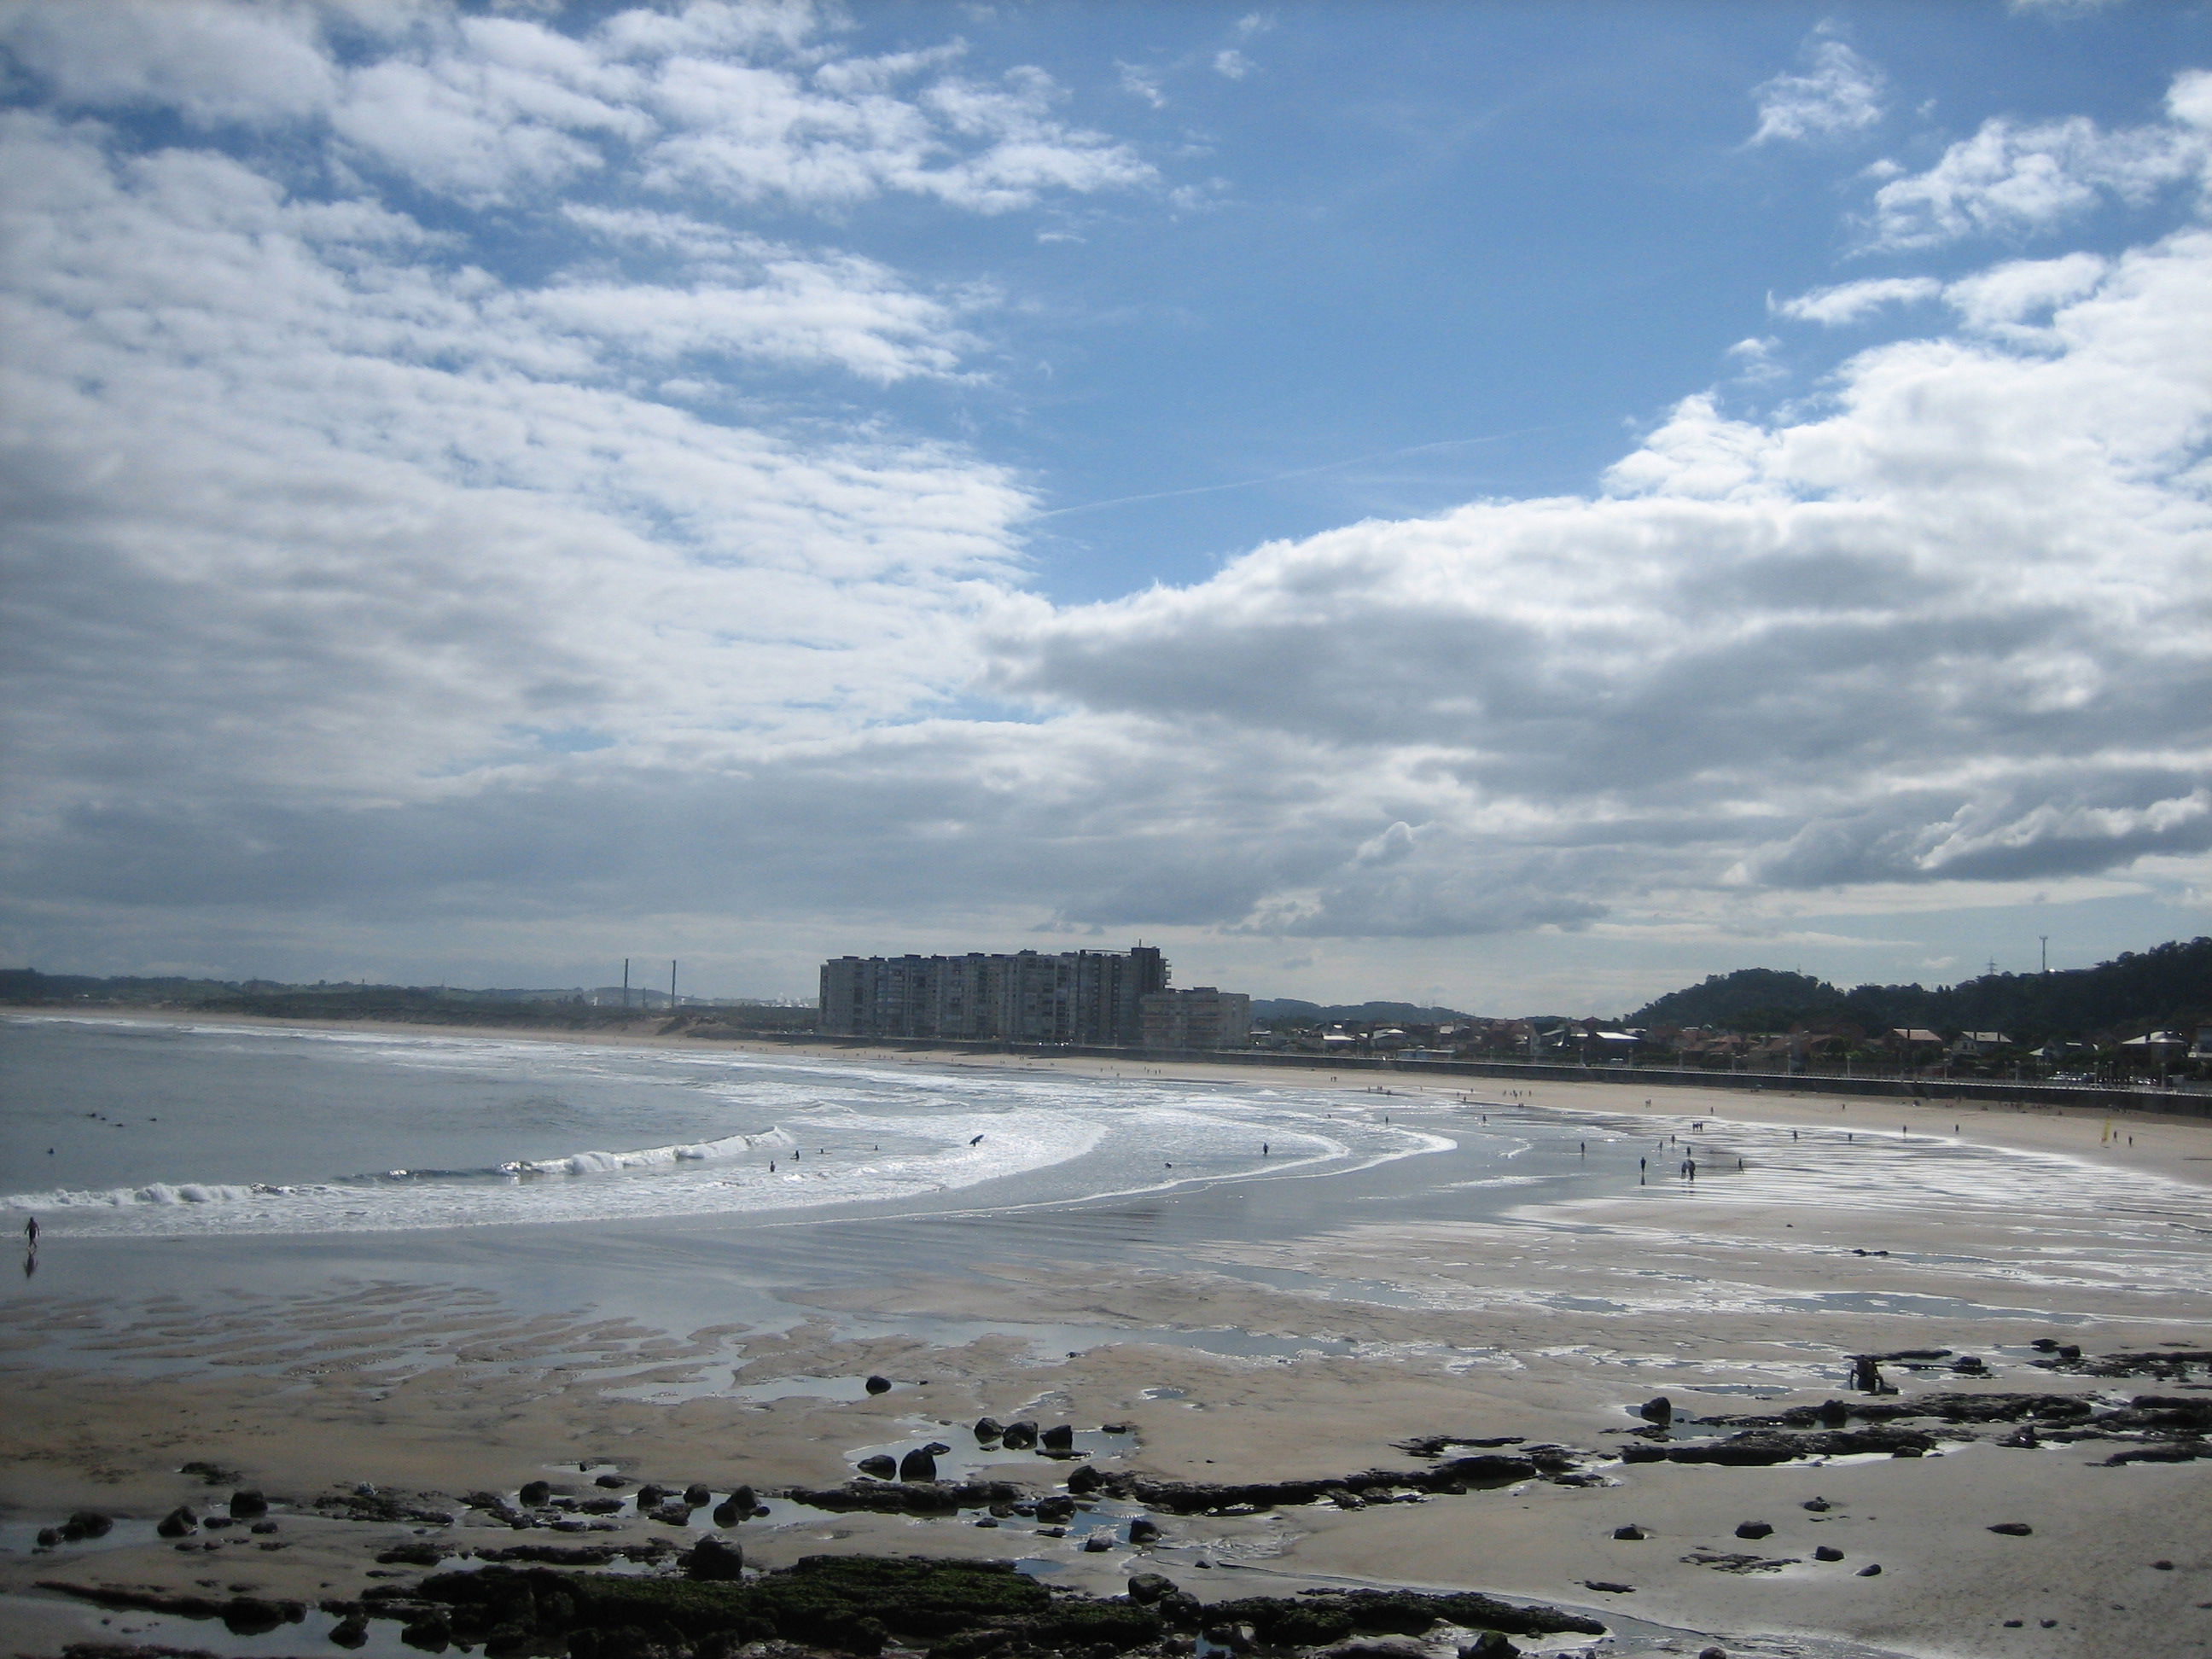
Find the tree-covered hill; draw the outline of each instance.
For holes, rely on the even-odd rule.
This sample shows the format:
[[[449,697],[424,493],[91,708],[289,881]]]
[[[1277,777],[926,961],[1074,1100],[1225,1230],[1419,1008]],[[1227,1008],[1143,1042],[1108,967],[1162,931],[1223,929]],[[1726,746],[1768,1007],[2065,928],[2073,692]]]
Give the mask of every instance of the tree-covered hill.
[[[1712,1026],[1744,1031],[1852,1026],[1870,1033],[1905,1025],[1951,1033],[1965,1030],[1999,1030],[2021,1042],[2096,1040],[2157,1027],[2187,1032],[2212,1023],[2212,937],[2124,954],[2092,968],[2040,974],[1985,975],[1948,987],[1863,984],[1847,991],[1802,974],[1762,969],[1740,969],[1662,996],[1627,1017],[1635,1026]]]

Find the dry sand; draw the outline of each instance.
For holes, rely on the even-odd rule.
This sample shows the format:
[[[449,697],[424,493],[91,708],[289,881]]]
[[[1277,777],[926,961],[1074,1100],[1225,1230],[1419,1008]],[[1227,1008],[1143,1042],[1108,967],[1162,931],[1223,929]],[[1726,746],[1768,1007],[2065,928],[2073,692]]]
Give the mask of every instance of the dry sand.
[[[49,1516],[82,1505],[147,1518],[209,1491],[178,1466],[206,1458],[296,1502],[357,1484],[454,1494],[547,1476],[590,1493],[580,1462],[604,1458],[633,1478],[765,1487],[842,1480],[854,1447],[964,1435],[977,1415],[1134,1425],[1140,1447],[1121,1466],[1171,1479],[1243,1482],[1420,1464],[1391,1443],[1417,1435],[1507,1436],[1617,1452],[1634,1402],[1661,1390],[1704,1413],[1774,1409],[1832,1396],[1838,1354],[1936,1344],[1991,1355],[1988,1379],[1892,1370],[1906,1392],[2208,1393],[2212,1376],[2178,1383],[2058,1375],[2028,1366],[2023,1345],[2051,1335],[2100,1352],[2212,1343],[2212,1239],[2203,1212],[2145,1182],[2176,1220],[2136,1223],[2124,1273],[2081,1271],[2083,1237],[2008,1212],[1783,1208],[1665,1192],[1485,1224],[1401,1225],[1379,1217],[1279,1246],[1222,1249],[1215,1260],[1083,1271],[987,1261],[957,1280],[890,1276],[863,1291],[792,1288],[823,1316],[780,1333],[655,1331],[607,1308],[526,1320],[484,1293],[430,1284],[351,1285],[228,1304],[18,1302],[0,1332],[0,1504],[7,1515]],[[1353,1511],[1307,1506],[1243,1517],[1169,1519],[1160,1547],[1083,1555],[1068,1541],[896,1516],[775,1517],[743,1528],[750,1559],[772,1566],[822,1549],[1047,1556],[1060,1579],[1111,1594],[1129,1570],[1156,1566],[1206,1598],[1338,1578],[1495,1590],[1707,1632],[1735,1651],[1784,1652],[1749,1638],[1796,1632],[1906,1655],[2159,1659],[2212,1653],[2212,1462],[2100,1468],[2111,1443],[2014,1450],[1980,1439],[1920,1459],[1871,1458],[1764,1468],[1613,1463],[1588,1487],[1544,1483]],[[2212,1124],[2143,1115],[1680,1091],[1539,1083],[1522,1095],[1538,1108],[1709,1125],[1700,1142],[1725,1145],[1726,1123],[1938,1133],[2201,1187],[2212,1183]],[[156,1542],[0,1565],[0,1633],[26,1655],[134,1626],[17,1595],[35,1581],[235,1588],[308,1600],[359,1594],[378,1547],[415,1531],[285,1514],[278,1534],[184,1553]],[[1129,1340],[1049,1360],[1009,1335],[951,1346],[838,1334],[847,1313],[1126,1328]],[[1771,1302],[1842,1287],[2037,1310],[1969,1321],[1816,1307],[1784,1318]],[[1157,1329],[1215,1328],[1358,1345],[1356,1352],[1240,1359],[1146,1340]],[[1326,1086],[1327,1073],[1124,1065],[1085,1059],[1014,1064],[1280,1088]],[[881,1397],[731,1398],[735,1380],[884,1374],[900,1385]],[[1251,1268],[1398,1287],[1395,1299],[1271,1288]],[[823,1048],[820,1057],[957,1066],[1009,1062]],[[1743,1572],[1684,1559],[1699,1550],[1789,1563]],[[1471,1078],[1433,1094],[1496,1098],[1504,1081]],[[1714,1387],[1792,1390],[1772,1400],[1696,1392]],[[1777,1528],[1755,1544],[1733,1536],[1745,1520]],[[1653,1535],[1616,1542],[1613,1529],[1632,1521]]]

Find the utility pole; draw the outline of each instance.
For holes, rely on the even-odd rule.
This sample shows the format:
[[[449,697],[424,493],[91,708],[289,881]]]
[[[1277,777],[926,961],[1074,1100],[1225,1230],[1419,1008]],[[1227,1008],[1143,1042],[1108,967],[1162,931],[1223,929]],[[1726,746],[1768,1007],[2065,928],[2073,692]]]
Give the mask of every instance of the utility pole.
[[[2048,972],[2048,935],[2039,935],[2041,949],[2041,959],[2040,974],[2046,975]]]
[[[626,1010],[629,1006],[630,969],[630,959],[623,958],[622,999],[622,1006]]]
[[[677,1002],[677,960],[672,958],[669,1000],[671,1012],[674,1012]]]

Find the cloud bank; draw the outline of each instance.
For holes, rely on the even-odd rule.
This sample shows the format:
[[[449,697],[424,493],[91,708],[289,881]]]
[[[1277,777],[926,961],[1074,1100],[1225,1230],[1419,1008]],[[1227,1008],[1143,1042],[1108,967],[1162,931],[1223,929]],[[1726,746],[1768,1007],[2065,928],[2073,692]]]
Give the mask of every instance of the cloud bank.
[[[894,390],[988,374],[1000,298],[988,283],[933,284],[836,244],[836,214],[890,196],[939,216],[993,216],[1105,193],[1147,201],[1172,185],[1131,145],[1070,123],[1042,70],[974,71],[957,44],[863,58],[806,6],[704,4],[617,14],[578,36],[519,17],[295,6],[9,10],[4,39],[41,94],[0,126],[8,559],[10,926],[21,941],[301,938],[326,928],[452,929],[515,954],[580,917],[685,913],[815,950],[1012,926],[1288,939],[1434,939],[1708,920],[1792,894],[2027,886],[2127,872],[2201,882],[2212,842],[2212,234],[2191,222],[2121,252],[2002,258],[1966,276],[1867,277],[1776,304],[1786,322],[1837,327],[1915,303],[1941,328],[1850,356],[1814,392],[1762,414],[1687,396],[1586,494],[1492,501],[1254,548],[1196,585],[1056,607],[1024,578],[1024,481],[968,445],[918,436],[878,401]],[[2202,187],[2207,77],[2182,76],[2164,120],[2126,133],[1992,122],[1925,171],[1879,184],[1869,222],[1891,250],[2063,225],[2086,199]],[[1877,118],[1880,78],[1837,40],[1760,90],[1762,140],[1832,136]]]

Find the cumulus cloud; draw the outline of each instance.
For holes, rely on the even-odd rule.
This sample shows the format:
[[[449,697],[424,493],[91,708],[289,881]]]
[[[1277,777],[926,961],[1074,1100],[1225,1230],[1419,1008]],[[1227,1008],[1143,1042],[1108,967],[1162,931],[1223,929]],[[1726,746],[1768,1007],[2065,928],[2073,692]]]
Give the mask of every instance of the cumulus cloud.
[[[1420,932],[1571,923],[1648,889],[2014,880],[2118,869],[2149,854],[2192,855],[2212,844],[2203,781],[2212,757],[2212,659],[2202,441],[2212,417],[2212,349],[2190,321],[2212,305],[2212,236],[2189,230],[2112,261],[1992,270],[1955,287],[1954,304],[1987,319],[2032,302],[2057,308],[2033,345],[1914,339],[1861,354],[1843,369],[1826,410],[1768,424],[1729,418],[1710,399],[1691,399],[1613,471],[1608,495],[1474,504],[1429,520],[1365,524],[1255,550],[1205,583],[1039,617],[998,636],[1000,684],[1071,709],[1256,732],[1342,766],[1335,869],[1261,902],[1243,924],[1286,932]]]
[[[1861,131],[1877,124],[1883,114],[1884,79],[1880,70],[1843,40],[1816,33],[1803,49],[1804,72],[1779,74],[1753,89],[1759,119],[1750,143],[1823,141]]]
[[[1893,177],[1877,190],[1867,229],[1871,246],[1893,249],[1928,247],[1978,234],[2029,234],[2051,230],[2111,199],[2140,206],[2176,183],[2202,182],[2212,157],[2212,74],[2193,72],[2178,77],[2168,94],[2168,120],[2109,131],[2086,118],[2029,124],[1999,117],[1987,122],[1971,137],[1954,144],[1927,171]]]
[[[1942,284],[1929,277],[1865,279],[1817,289],[1771,306],[1777,313],[1797,320],[1838,325],[1852,324],[1887,306],[1911,304],[1940,295]]]

